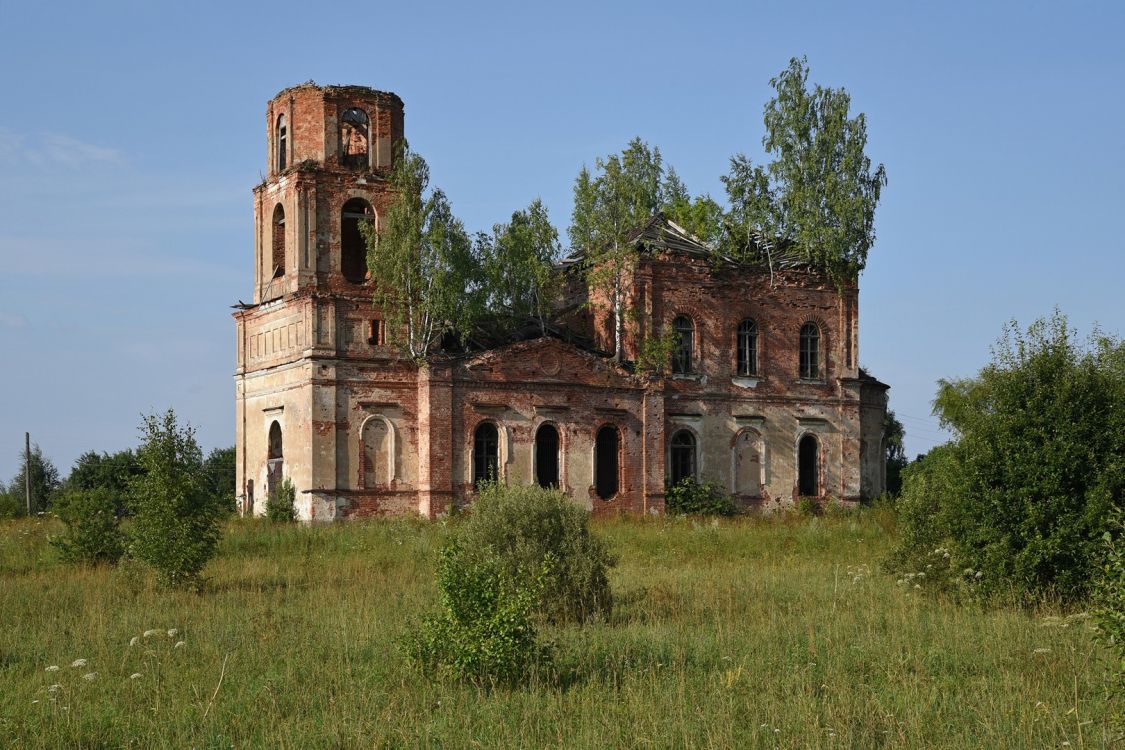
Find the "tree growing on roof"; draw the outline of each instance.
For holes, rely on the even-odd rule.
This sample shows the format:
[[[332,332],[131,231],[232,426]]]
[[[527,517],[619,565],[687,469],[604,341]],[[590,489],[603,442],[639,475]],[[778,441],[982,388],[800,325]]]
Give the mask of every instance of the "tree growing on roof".
[[[849,116],[851,100],[846,90],[807,86],[809,72],[806,58],[791,58],[788,68],[770,81],[777,94],[765,105],[763,148],[775,158],[763,167],[741,153],[731,158],[729,173],[723,177],[730,207],[724,241],[724,251],[733,257],[749,260],[762,260],[755,233],[791,245],[808,263],[825,271],[839,285],[852,281],[865,266],[867,254],[875,239],[874,212],[887,179],[882,163],[874,168],[865,153],[867,139],[865,115]]]
[[[460,220],[454,215],[444,191],[429,186],[429,169],[424,159],[403,141],[400,145],[389,180],[391,188],[400,196],[386,210],[378,231],[369,225],[361,226],[368,248],[368,267],[377,283],[373,301],[385,312],[387,337],[414,361],[422,361],[439,345],[443,337],[453,332],[466,337],[483,312],[481,265],[474,251],[473,243]]]
[[[545,333],[548,319],[561,288],[561,275],[556,267],[561,254],[558,232],[550,222],[547,211],[541,200],[537,199],[525,209],[513,213],[509,222],[494,225],[491,235],[478,235],[478,255],[482,260],[487,310],[492,314],[502,316],[517,325],[534,318],[538,323],[541,333]]]

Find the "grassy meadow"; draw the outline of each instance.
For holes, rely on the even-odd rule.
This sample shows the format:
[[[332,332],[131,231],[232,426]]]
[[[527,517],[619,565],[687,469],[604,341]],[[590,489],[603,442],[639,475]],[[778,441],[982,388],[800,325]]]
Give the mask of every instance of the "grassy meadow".
[[[0,524],[0,747],[113,748],[497,748],[1076,748],[1109,746],[1102,660],[1082,613],[981,608],[932,599],[880,571],[879,564],[893,540],[893,518],[869,511],[843,517],[742,519],[717,522],[667,518],[592,521],[620,558],[611,578],[617,602],[612,623],[544,630],[556,644],[563,678],[512,691],[425,682],[405,665],[396,640],[437,603],[432,564],[446,530],[445,524],[400,520],[307,527],[231,521],[202,594],[158,591],[138,568],[71,568],[58,562],[46,536],[58,530],[50,520]]]

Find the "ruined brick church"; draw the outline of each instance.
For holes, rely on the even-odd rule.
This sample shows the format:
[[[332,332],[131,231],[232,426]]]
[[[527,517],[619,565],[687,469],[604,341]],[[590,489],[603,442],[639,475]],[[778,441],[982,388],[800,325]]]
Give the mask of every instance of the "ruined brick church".
[[[614,330],[603,306],[579,304],[587,297],[581,249],[563,264],[571,269],[566,330],[492,348],[436,358],[423,368],[399,357],[373,298],[360,222],[375,224],[393,199],[386,185],[395,144],[404,134],[403,102],[397,95],[359,86],[320,86],[310,83],[283,90],[267,105],[268,174],[254,190],[254,282],[252,302],[237,305],[236,433],[238,490],[242,512],[263,513],[266,499],[288,477],[296,489],[298,516],[311,521],[414,512],[430,518],[470,501],[481,478],[560,487],[592,512],[662,512],[667,481],[690,476],[724,485],[744,507],[768,509],[793,504],[801,496],[850,501],[879,495],[885,486],[883,432],[887,386],[859,369],[858,286],[837,288],[818,272],[795,262],[770,269],[720,262],[689,233],[659,216],[635,233],[639,261],[624,282],[626,315],[622,365],[612,355]],[[642,375],[630,366],[645,339],[671,328],[676,346],[663,376]]]

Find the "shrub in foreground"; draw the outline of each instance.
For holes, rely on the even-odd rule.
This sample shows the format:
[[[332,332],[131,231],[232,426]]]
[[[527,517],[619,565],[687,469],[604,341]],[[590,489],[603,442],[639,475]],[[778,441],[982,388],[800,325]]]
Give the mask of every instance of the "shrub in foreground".
[[[588,512],[562,492],[534,486],[509,486],[489,482],[483,486],[466,519],[454,531],[453,540],[476,562],[494,565],[505,586],[512,586],[530,571],[538,571],[549,558],[552,562],[551,576],[541,588],[537,609],[547,620],[555,622],[580,622],[609,616],[613,602],[606,571],[616,563],[602,541],[588,531]]]
[[[734,516],[737,511],[732,498],[723,488],[712,482],[699,482],[693,477],[687,477],[675,484],[670,483],[666,486],[665,509],[668,514],[674,515]]]
[[[551,648],[539,642],[537,629],[532,618],[551,571],[553,559],[547,558],[537,569],[521,570],[521,575],[512,578],[506,574],[498,558],[469,554],[455,542],[441,550],[437,570],[441,604],[439,613],[424,620],[417,630],[405,638],[405,649],[409,660],[431,679],[455,679],[486,687],[498,685],[513,686],[527,682],[536,670],[550,667]]]
[[[1097,625],[1098,639],[1110,650],[1109,669],[1111,686],[1118,699],[1125,697],[1125,546],[1122,542],[1124,528],[1122,512],[1119,508],[1113,515],[1112,530],[1105,532],[1103,540],[1107,548],[1106,560],[1097,584],[1095,617]],[[1125,723],[1119,703],[1116,718],[1118,724]]]
[[[198,586],[203,568],[214,554],[221,534],[222,505],[209,490],[201,452],[191,427],[179,427],[173,410],[169,409],[165,414],[144,416],[142,427],[142,444],[137,453],[137,459],[143,471],[130,482],[130,501],[134,516],[131,532],[130,551],[134,556],[154,569],[160,582],[171,587]]]
[[[54,512],[65,525],[65,531],[60,535],[51,539],[51,544],[59,550],[63,559],[69,562],[93,564],[100,563],[117,563],[124,551],[124,541],[119,525],[117,496],[106,488],[85,490],[67,489],[56,496],[53,505]]]
[[[906,470],[900,504],[900,541],[889,562],[902,575],[923,573],[923,580],[943,587],[969,580],[979,593],[1012,595],[1025,602],[1052,596],[1071,601],[1084,597],[1106,557],[1102,534],[1109,529],[1109,510],[1122,502],[1125,477],[1125,347],[1112,338],[1094,337],[1083,347],[1059,313],[1049,320],[1040,320],[1024,332],[1011,325],[994,350],[994,360],[974,378],[941,383],[934,411],[957,437]],[[945,570],[933,576],[940,556]]]
[[[296,519],[295,498],[295,489],[289,478],[285,477],[272,495],[266,499],[266,516],[270,521],[279,522],[291,522]]]

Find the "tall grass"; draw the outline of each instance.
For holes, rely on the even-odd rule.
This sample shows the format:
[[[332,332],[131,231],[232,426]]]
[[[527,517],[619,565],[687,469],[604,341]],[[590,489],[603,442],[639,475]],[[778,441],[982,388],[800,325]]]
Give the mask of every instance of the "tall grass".
[[[669,519],[595,521],[593,527],[621,558],[611,577],[618,604],[608,624],[545,630],[557,643],[562,677],[513,692],[425,682],[407,669],[395,640],[435,605],[432,564],[447,529],[440,523],[389,521],[306,527],[231,522],[202,595],[159,591],[136,569],[75,569],[58,563],[46,541],[52,523],[27,521],[0,526],[0,747],[275,747],[858,748],[1101,747],[1108,744],[1099,652],[1082,617],[1059,612],[974,608],[931,599],[879,572],[878,564],[893,538],[888,518],[865,514],[840,518],[707,520]]]

